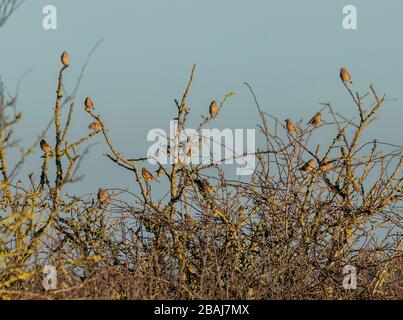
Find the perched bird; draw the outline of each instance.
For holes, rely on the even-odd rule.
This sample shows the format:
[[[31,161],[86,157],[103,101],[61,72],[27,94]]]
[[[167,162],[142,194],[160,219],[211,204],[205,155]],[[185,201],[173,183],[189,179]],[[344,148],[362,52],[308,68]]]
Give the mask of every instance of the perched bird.
[[[40,142],[40,146],[43,152],[45,153],[49,153],[53,151],[53,149],[43,138]]]
[[[314,169],[315,161],[312,159],[310,160],[303,165],[300,169],[301,171],[308,172],[308,173],[312,171]]]
[[[340,77],[343,82],[348,82],[352,84],[353,82],[351,81],[351,77],[347,69],[345,68],[341,68],[340,71]]]
[[[156,173],[158,177],[162,176],[164,172],[163,168],[161,166],[157,169]]]
[[[191,157],[192,155],[192,146],[190,145],[186,145],[185,148],[185,154],[187,157]]]
[[[185,213],[185,222],[187,226],[188,226],[192,225],[192,221],[193,223],[191,216],[189,214]]]
[[[62,53],[61,57],[61,61],[65,67],[69,66],[69,56],[67,52],[66,51]]]
[[[214,190],[213,189],[209,183],[206,179],[201,179],[203,180],[196,179],[195,182],[197,185],[200,191],[204,193],[210,193]]]
[[[192,140],[190,136],[188,136],[187,139],[187,141],[184,147],[184,153],[186,156],[187,157],[191,157],[192,155]]]
[[[103,128],[102,127],[99,121],[95,121],[91,123],[88,127],[90,129],[95,131],[99,131]]]
[[[343,159],[346,158],[347,154],[347,152],[345,148],[343,147],[340,148],[341,154]]]
[[[287,130],[290,134],[294,134],[296,132],[296,128],[294,124],[291,119],[286,119],[285,122],[286,122],[286,126]]]
[[[145,181],[148,183],[152,182],[155,178],[154,177],[146,168],[143,168],[142,171],[142,175]]]
[[[218,108],[217,104],[215,100],[213,100],[210,105],[209,110],[209,111],[211,118],[215,118],[218,113]]]
[[[344,134],[344,128],[340,129],[336,137],[336,140],[338,140],[342,138]]]
[[[85,100],[85,110],[88,111],[93,109],[94,105],[92,100],[90,99],[92,98],[87,97]]]
[[[309,124],[316,126],[320,125],[321,121],[321,113],[319,112],[317,112],[311,119],[308,123]]]
[[[108,197],[108,195],[105,189],[101,188],[99,188],[97,196],[97,198],[101,203],[106,201]]]
[[[359,184],[354,180],[350,181],[352,182],[353,187],[356,192],[360,192],[362,191],[361,187],[363,186]]]
[[[331,165],[327,156],[326,156],[321,160],[320,164],[320,168],[323,172],[327,172],[331,170]]]

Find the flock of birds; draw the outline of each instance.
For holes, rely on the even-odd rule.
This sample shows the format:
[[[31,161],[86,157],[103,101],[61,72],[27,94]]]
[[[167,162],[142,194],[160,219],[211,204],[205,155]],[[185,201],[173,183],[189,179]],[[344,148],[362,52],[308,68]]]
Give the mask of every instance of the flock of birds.
[[[307,173],[312,172],[315,168],[315,159],[311,159],[299,169]],[[213,119],[217,116],[219,109],[217,103],[214,99],[209,106],[209,111],[211,119]],[[345,83],[352,83],[350,74],[346,68],[340,68],[340,78]],[[47,155],[53,152],[53,148],[43,139],[40,140],[40,149]],[[99,202],[102,203],[108,200],[109,198],[107,191],[103,188],[99,188],[97,196]],[[287,130],[289,134],[293,135],[298,131],[291,119],[287,118],[285,121]],[[146,168],[142,168],[142,175],[146,183],[149,184],[156,179]],[[309,125],[318,126],[321,124],[321,113],[317,112],[310,120],[307,124]],[[320,161],[320,169],[324,172],[331,170],[331,166],[328,158],[326,157]],[[94,109],[94,104],[91,98],[87,97],[84,102],[85,107],[85,111],[89,112]],[[206,180],[202,181],[196,181],[199,189],[207,191],[212,189]],[[98,131],[102,130],[102,125],[98,120],[90,124],[88,128],[94,131]],[[67,52],[62,53],[61,60],[64,67],[69,67],[69,57]]]
[[[341,80],[345,83],[347,82],[352,84],[351,76],[346,68],[340,68],[340,76]],[[311,159],[303,165],[300,170],[308,173],[313,171],[315,168],[315,163],[314,159]],[[285,121],[287,130],[290,135],[293,135],[298,131],[294,123],[288,117]],[[320,168],[322,172],[326,172],[330,171],[331,167],[329,160],[326,155],[320,162]],[[310,120],[307,125],[319,126],[322,120],[321,116],[321,112],[317,112]]]
[[[347,82],[352,83],[350,74],[346,68],[341,68],[340,71],[340,77],[343,82]],[[310,125],[316,126],[320,125],[321,121],[321,113],[319,112],[313,116],[307,124]],[[297,130],[296,131],[296,127],[290,118],[285,119],[287,131],[291,134],[295,134]]]

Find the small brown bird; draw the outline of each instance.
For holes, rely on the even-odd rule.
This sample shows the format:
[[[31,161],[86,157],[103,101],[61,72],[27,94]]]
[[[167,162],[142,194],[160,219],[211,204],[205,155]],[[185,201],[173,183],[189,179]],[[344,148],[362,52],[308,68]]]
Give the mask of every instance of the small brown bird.
[[[209,183],[206,179],[201,179],[203,180],[196,179],[195,182],[197,185],[200,191],[204,193],[210,193],[214,190],[213,189]]]
[[[331,165],[327,156],[326,156],[321,160],[320,164],[320,168],[323,172],[327,172],[331,170]]]
[[[287,130],[290,134],[294,134],[296,132],[296,128],[294,124],[291,119],[286,119],[285,122],[286,122],[286,126]]]
[[[192,155],[192,149],[193,145],[192,144],[192,140],[190,136],[188,136],[187,139],[186,145],[184,147],[184,153],[186,156],[187,157],[191,157]]]
[[[303,165],[300,169],[300,170],[308,173],[312,171],[313,170],[314,170],[315,161],[312,159],[310,160]]]
[[[100,131],[102,128],[101,123],[100,125],[99,121],[95,121],[91,123],[88,127],[90,129],[96,131]]]
[[[99,188],[97,196],[97,198],[101,203],[106,201],[108,199],[108,195],[105,189],[101,188]]]
[[[185,154],[187,157],[191,157],[192,155],[192,146],[188,145],[186,145],[185,148]]]
[[[317,112],[311,119],[308,123],[309,124],[316,126],[320,125],[321,121],[321,113],[319,112]]]
[[[142,175],[144,179],[147,183],[150,183],[155,179],[153,175],[145,168],[143,168],[142,171]]]
[[[340,77],[343,82],[348,82],[352,84],[353,82],[351,81],[351,77],[347,69],[345,68],[341,68],[340,71]]]
[[[213,100],[210,105],[209,110],[209,111],[211,118],[215,118],[218,113],[219,110],[217,104],[215,100]]]
[[[190,214],[185,213],[185,222],[187,226],[191,226],[193,221],[192,220],[191,216],[190,215]]]
[[[164,171],[162,167],[161,166],[157,169],[156,173],[158,177],[162,176],[164,173]]]
[[[67,52],[66,51],[62,53],[61,57],[61,61],[64,66],[67,67],[69,66],[69,56]]]
[[[85,100],[85,109],[86,111],[91,110],[93,109],[94,105],[92,100],[90,99],[92,98],[87,97]]]
[[[336,137],[336,141],[337,140],[341,139],[344,135],[344,128],[340,129]]]
[[[341,150],[341,154],[343,159],[347,157],[347,152],[345,148],[343,147],[341,147],[340,152]]]
[[[43,152],[45,153],[49,153],[53,151],[53,149],[43,138],[40,142],[40,146]]]
[[[362,188],[361,190],[362,185],[358,184],[355,180],[352,180],[352,184],[355,191],[360,193],[361,191],[362,193]]]

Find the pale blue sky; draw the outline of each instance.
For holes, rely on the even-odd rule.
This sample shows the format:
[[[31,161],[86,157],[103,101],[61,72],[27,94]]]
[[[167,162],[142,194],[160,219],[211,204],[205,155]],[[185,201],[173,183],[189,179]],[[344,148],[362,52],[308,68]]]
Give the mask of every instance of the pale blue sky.
[[[135,157],[145,155],[147,148],[146,135],[150,129],[158,127],[168,129],[169,121],[174,115],[173,98],[180,98],[193,63],[197,64],[197,71],[189,102],[193,110],[193,126],[206,113],[211,99],[220,99],[228,90],[236,93],[216,122],[216,128],[255,128],[258,119],[256,109],[243,81],[248,81],[253,87],[264,110],[280,118],[306,119],[319,109],[319,102],[331,102],[338,112],[351,116],[355,110],[338,78],[339,67],[344,66],[349,69],[355,83],[353,89],[364,90],[374,81],[379,94],[385,93],[398,101],[387,103],[377,122],[372,125],[369,137],[375,136],[398,144],[402,143],[403,91],[403,2],[399,0],[374,1],[272,0],[150,0],[146,1],[128,0],[28,0],[0,31],[1,48],[0,57],[0,74],[9,91],[13,91],[23,73],[29,69],[35,68],[23,82],[18,108],[24,112],[24,119],[18,127],[20,137],[25,139],[23,145],[27,146],[48,121],[54,101],[60,52],[66,50],[70,53],[71,67],[66,74],[66,87],[71,88],[90,49],[101,38],[106,38],[92,58],[78,93],[72,136],[79,137],[86,134],[90,119],[81,109],[84,96],[91,96],[110,130],[112,139],[123,154]],[[82,192],[91,192],[100,185],[122,187],[133,184],[133,178],[101,156],[106,149],[100,144],[82,167],[87,179],[77,188]],[[347,31],[342,28],[342,7],[348,4],[356,5],[358,12],[358,30]],[[58,8],[58,29],[49,31],[42,28],[42,8],[50,3]],[[39,171],[39,152],[31,163]]]

